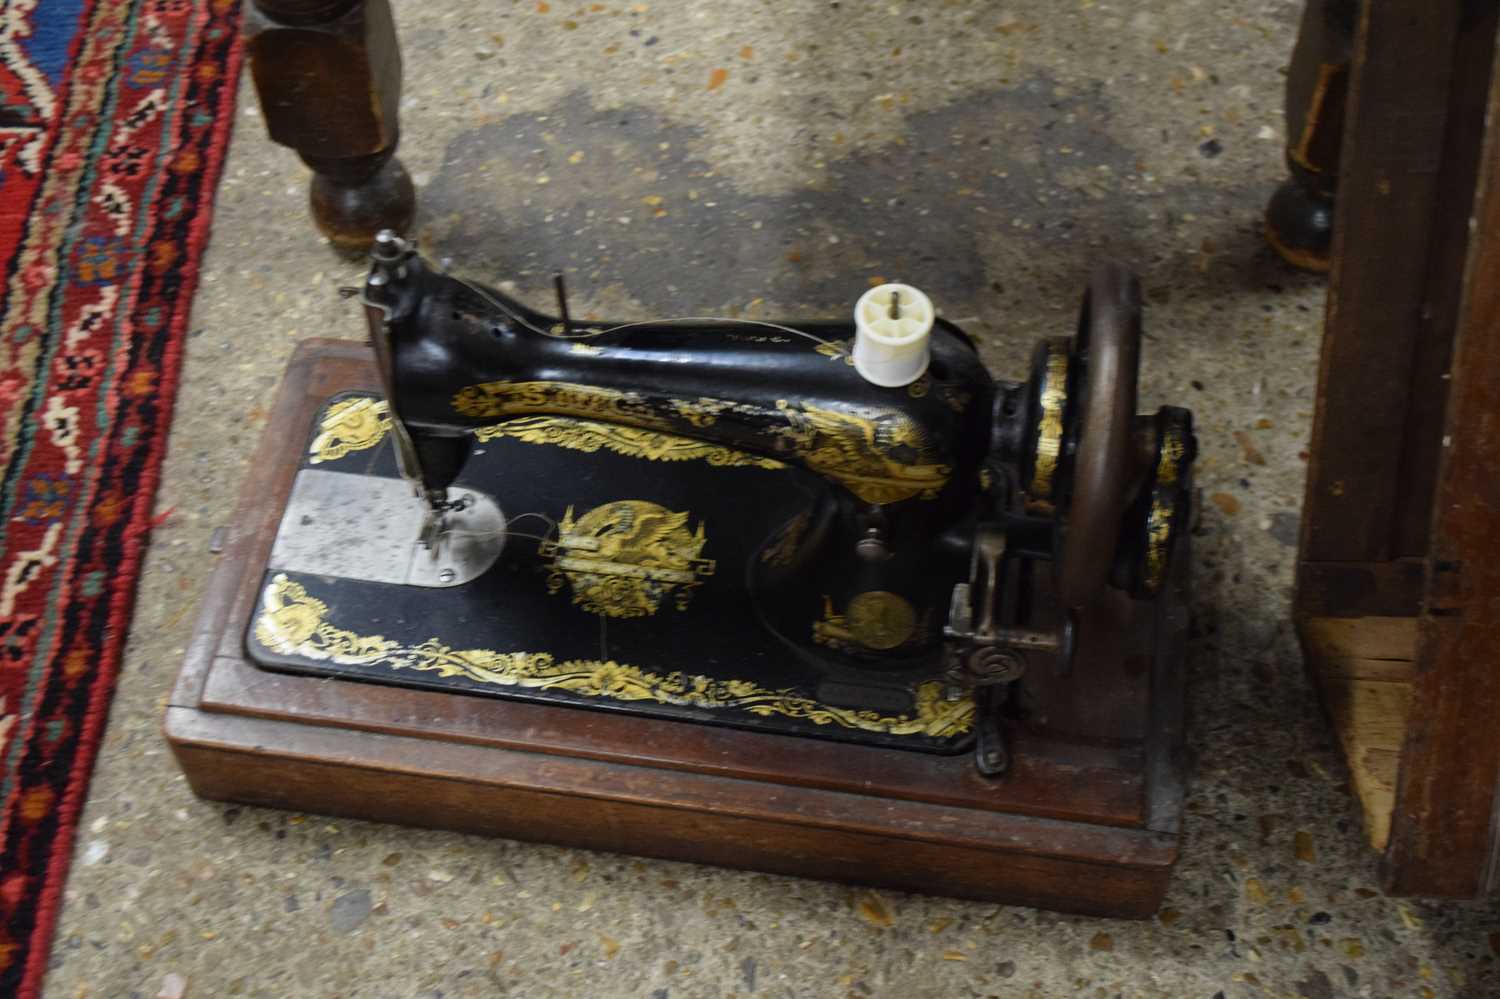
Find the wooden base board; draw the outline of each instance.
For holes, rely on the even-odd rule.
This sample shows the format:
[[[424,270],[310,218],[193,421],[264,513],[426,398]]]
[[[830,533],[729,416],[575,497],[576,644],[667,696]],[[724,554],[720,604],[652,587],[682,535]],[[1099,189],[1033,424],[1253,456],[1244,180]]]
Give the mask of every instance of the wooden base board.
[[[165,718],[165,733],[194,790],[204,797],[1020,904],[1111,916],[1145,917],[1157,910],[1176,856],[1183,786],[1181,645],[1186,613],[1176,599],[1152,608],[1120,598],[1100,612],[1156,636],[1156,655],[1118,664],[1111,682],[1149,685],[1148,737],[1129,746],[1076,733],[1017,732],[1014,771],[1000,782],[980,778],[968,756],[948,757],[548,705],[270,673],[245,660],[243,637],[299,457],[287,442],[302,440],[315,409],[336,392],[376,384],[367,349],[343,340],[304,343],[289,367],[214,577]],[[1108,700],[1097,674],[1079,697]]]
[[[1417,619],[1413,617],[1302,618],[1300,632],[1308,664],[1340,740],[1364,814],[1368,839],[1375,849],[1384,850],[1389,839],[1399,765],[1406,734],[1412,691],[1412,679],[1417,650]]]

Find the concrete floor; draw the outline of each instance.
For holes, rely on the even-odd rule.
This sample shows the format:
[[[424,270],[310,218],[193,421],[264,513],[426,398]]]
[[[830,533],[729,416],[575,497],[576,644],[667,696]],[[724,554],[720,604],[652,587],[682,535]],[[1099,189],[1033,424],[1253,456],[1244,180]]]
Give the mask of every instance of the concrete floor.
[[[983,339],[993,370],[1017,377],[1036,337],[1068,332],[1090,262],[1113,255],[1140,271],[1150,300],[1142,408],[1169,401],[1196,409],[1205,506],[1196,557],[1198,634],[1191,661],[1193,774],[1181,863],[1160,918],[1134,924],[885,892],[890,925],[870,921],[862,892],[815,882],[204,803],[189,793],[158,733],[158,720],[210,568],[209,533],[227,519],[283,362],[301,336],[362,336],[357,310],[334,293],[361,272],[320,245],[306,221],[304,168],[264,138],[252,93],[245,92],[200,293],[155,533],[119,694],[80,832],[47,995],[151,997],[179,974],[192,997],[745,996],[1482,996],[1500,993],[1500,914],[1495,907],[1380,898],[1345,770],[1305,680],[1286,617],[1324,286],[1271,260],[1258,239],[1258,210],[1281,175],[1281,85],[1299,8],[1293,0],[924,2],[510,3],[427,0],[396,4],[407,64],[403,156],[422,189],[422,234],[429,249],[479,277],[510,280],[540,304],[551,268],[567,268],[577,310],[624,316],[843,312],[876,275],[910,280]]]

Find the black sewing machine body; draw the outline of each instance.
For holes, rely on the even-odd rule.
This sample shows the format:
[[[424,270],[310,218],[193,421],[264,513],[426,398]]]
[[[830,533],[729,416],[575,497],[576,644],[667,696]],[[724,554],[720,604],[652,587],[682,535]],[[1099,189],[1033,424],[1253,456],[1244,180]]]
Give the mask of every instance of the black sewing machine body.
[[[855,323],[695,319],[611,324],[545,317],[496,291],[439,273],[402,245],[383,240],[363,294],[386,396],[333,399],[313,433],[304,469],[311,506],[289,505],[282,534],[311,519],[335,558],[273,557],[247,643],[254,660],[269,668],[566,704],[936,752],[978,747],[980,771],[996,776],[1007,768],[1001,717],[1047,712],[1045,703],[1006,696],[1027,672],[1045,672],[1039,691],[1066,687],[1080,619],[1108,586],[1148,601],[1162,589],[1188,513],[1191,425],[1184,410],[1134,416],[1138,291],[1117,271],[1096,280],[1076,338],[1042,343],[1027,382],[993,380],[966,334],[941,319],[933,324],[927,369],[904,387],[872,385],[851,362]],[[334,566],[363,530],[346,510],[389,491],[402,478],[415,487],[421,514],[393,526],[413,553],[404,578]],[[467,546],[453,568],[435,569],[446,548]]]

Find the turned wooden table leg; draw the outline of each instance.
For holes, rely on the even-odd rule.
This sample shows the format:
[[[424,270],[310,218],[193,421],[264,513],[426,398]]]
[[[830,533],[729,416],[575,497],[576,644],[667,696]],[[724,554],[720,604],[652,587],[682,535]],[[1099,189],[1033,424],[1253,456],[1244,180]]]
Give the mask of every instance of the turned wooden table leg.
[[[1291,176],[1275,191],[1266,214],[1266,237],[1274,249],[1292,265],[1322,273],[1329,270],[1334,208],[1345,119],[1351,54],[1361,0],[1308,0],[1290,67],[1286,89],[1287,161]]]
[[[367,249],[377,231],[387,228],[402,232],[409,227],[415,212],[415,193],[410,177],[394,155],[399,139],[398,109],[402,66],[389,0],[254,0],[246,6],[245,30],[255,84],[270,138],[293,149],[314,172],[310,193],[310,209],[316,226],[340,249],[359,253]]]

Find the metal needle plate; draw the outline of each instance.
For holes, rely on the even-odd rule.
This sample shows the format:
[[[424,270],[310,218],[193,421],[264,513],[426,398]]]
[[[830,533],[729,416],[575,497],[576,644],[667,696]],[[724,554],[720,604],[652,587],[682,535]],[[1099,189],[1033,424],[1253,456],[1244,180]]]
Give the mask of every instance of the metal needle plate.
[[[495,563],[505,543],[505,519],[495,502],[483,494],[450,488],[450,501],[472,496],[464,508],[446,513],[445,534],[433,552],[417,544],[426,507],[407,482],[399,479],[306,468],[299,472],[272,549],[268,569],[370,581],[432,587],[457,586],[481,576]]]

